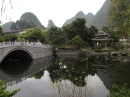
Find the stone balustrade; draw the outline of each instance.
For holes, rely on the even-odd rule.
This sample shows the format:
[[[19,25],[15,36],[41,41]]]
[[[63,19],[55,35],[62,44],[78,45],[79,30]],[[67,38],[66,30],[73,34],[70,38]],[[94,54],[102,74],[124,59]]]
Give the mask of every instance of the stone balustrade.
[[[21,46],[19,45],[24,46],[34,46],[34,47],[36,46],[39,47],[37,46],[47,48],[49,47],[52,47],[52,45],[47,44],[43,44],[39,42],[15,42],[17,41],[13,42],[9,41],[10,42],[0,42],[0,49],[2,47],[15,46]]]

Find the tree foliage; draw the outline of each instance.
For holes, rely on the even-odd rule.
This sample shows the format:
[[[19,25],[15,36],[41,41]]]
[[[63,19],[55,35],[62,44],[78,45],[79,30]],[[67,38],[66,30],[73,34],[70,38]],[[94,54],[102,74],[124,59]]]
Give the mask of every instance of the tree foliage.
[[[124,84],[121,86],[119,86],[115,84],[111,87],[113,88],[110,90],[110,97],[130,97],[130,90],[127,85],[128,84]]]
[[[88,28],[89,31],[86,36],[86,42],[89,44],[87,45],[92,45],[91,42],[92,44],[91,38],[94,38],[96,33],[98,33],[98,31],[96,27],[94,26],[90,26],[92,27]]]
[[[109,10],[109,15],[110,25],[117,31],[119,31],[118,34],[121,34],[119,35],[125,37],[129,35],[130,27],[129,29],[130,25],[130,0],[111,0],[111,2]]]
[[[18,35],[11,33],[13,34],[8,34],[4,36],[4,41],[8,41],[6,42],[11,41],[16,41],[18,37]]]
[[[109,38],[112,38],[113,39],[113,43],[115,43],[119,41],[120,35],[117,33],[120,31],[115,31],[109,27],[105,26],[101,29],[103,29],[103,31],[109,34]]]
[[[84,40],[85,42],[88,31],[88,29],[85,24],[86,24],[86,23],[85,19],[81,18],[78,18],[70,24],[68,24],[68,25],[63,27],[63,30],[68,33],[67,34],[68,39],[74,38],[76,35],[80,35],[83,40]]]
[[[91,28],[87,28],[85,24],[86,24],[86,23],[85,19],[81,18],[77,18],[77,19],[72,22],[72,23],[67,25],[67,26],[62,27],[62,28],[67,34],[68,39],[70,39],[70,40],[76,36],[77,36],[77,35],[81,37],[81,38],[84,42],[86,44],[91,45],[91,38],[94,38],[96,33],[98,32],[97,28],[94,26],[89,27]]]
[[[2,36],[0,36],[0,42],[3,42],[4,41],[4,37]]]
[[[43,43],[45,42],[45,38],[43,32],[44,31],[37,27],[35,28],[33,28],[26,31],[27,32],[19,36],[21,37],[18,37],[27,41],[28,40],[30,42],[35,42],[39,41]]]
[[[11,97],[15,95],[16,93],[20,91],[20,89],[12,91],[12,92],[7,91],[6,88],[7,86],[3,83],[5,82],[0,81],[0,97]]]
[[[66,38],[66,33],[62,30],[56,27],[52,27],[49,31],[48,34],[49,32],[49,38],[50,36],[49,40],[50,40],[52,44],[59,45],[65,44],[66,40],[67,36]]]
[[[85,24],[86,24],[86,23],[85,19],[81,18],[78,18],[71,23],[67,25],[62,27],[61,29],[56,27],[51,27],[48,31],[48,37],[49,41],[53,44],[60,45],[64,44],[68,45],[73,44],[73,47],[75,43],[75,46],[83,47],[86,44],[91,44],[91,38],[95,37],[95,33],[99,32],[98,31],[96,27],[92,26],[89,28],[87,28]],[[77,43],[80,41],[82,43]],[[47,36],[47,33],[46,34]],[[79,40],[76,40],[77,39]]]
[[[84,42],[80,36],[78,35],[77,34],[74,38],[73,37],[71,41],[72,45],[73,45],[79,48],[82,48],[84,46]]]
[[[89,33],[88,38],[94,38],[96,33],[98,33],[98,29],[94,26],[91,26],[89,29]]]
[[[1,26],[0,27],[0,42],[3,42],[4,40],[3,34],[3,30]]]
[[[0,36],[4,35],[3,34],[3,30],[1,26],[0,27]]]

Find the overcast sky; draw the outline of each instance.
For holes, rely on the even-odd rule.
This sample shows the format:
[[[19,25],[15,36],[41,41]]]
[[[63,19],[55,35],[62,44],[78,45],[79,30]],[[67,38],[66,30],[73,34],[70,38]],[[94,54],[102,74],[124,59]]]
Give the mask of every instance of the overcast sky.
[[[89,12],[93,13],[95,15],[97,12],[102,6],[105,1],[106,0],[13,0],[13,8],[10,12],[8,7],[8,12],[6,21],[5,19],[5,14],[2,15],[4,16],[0,19],[2,19],[4,23],[10,20],[10,15],[12,21],[16,21],[16,20],[20,19],[21,15],[26,12],[30,12],[34,13],[45,27],[47,26],[48,22],[49,19],[53,20],[56,26],[61,27],[66,20],[69,19],[74,16],[77,12],[82,11],[86,14]],[[1,0],[0,3],[0,8],[2,4],[2,2],[4,0]],[[5,0],[8,1],[10,0]],[[8,6],[9,8],[9,5]]]

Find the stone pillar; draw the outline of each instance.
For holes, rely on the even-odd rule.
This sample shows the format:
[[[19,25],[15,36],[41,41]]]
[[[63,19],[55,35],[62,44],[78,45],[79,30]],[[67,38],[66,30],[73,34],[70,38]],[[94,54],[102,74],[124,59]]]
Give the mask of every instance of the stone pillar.
[[[106,48],[106,41],[105,43],[105,50]]]
[[[5,42],[3,40],[3,46],[5,46]]]

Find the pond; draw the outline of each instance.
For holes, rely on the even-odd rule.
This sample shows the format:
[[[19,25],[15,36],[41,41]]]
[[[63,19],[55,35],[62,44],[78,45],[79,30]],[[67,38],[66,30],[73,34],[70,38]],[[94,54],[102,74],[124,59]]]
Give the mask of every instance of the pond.
[[[0,79],[4,81],[5,81],[8,86],[7,88],[10,92],[11,91],[15,89],[20,89],[20,91],[13,97],[106,97],[109,95],[109,91],[111,87],[114,83],[119,85],[124,83],[128,83],[129,88],[130,86],[130,70],[129,57],[121,57],[101,56],[95,56],[75,57],[70,57],[70,56],[62,58],[54,58],[50,56],[51,57],[47,57],[34,60],[22,61],[12,60],[14,61],[6,61],[1,63],[0,66]]]

